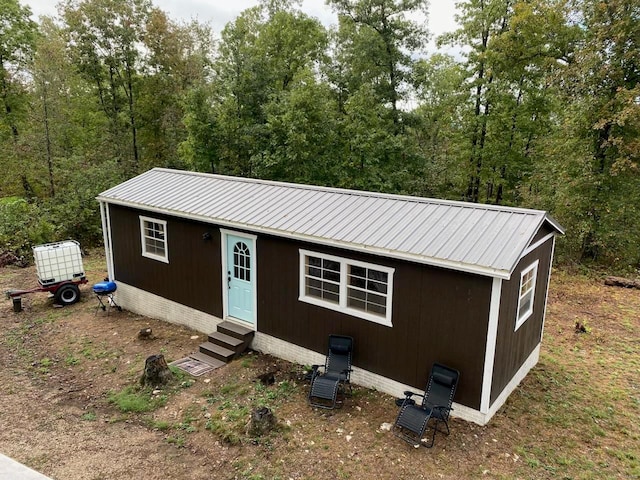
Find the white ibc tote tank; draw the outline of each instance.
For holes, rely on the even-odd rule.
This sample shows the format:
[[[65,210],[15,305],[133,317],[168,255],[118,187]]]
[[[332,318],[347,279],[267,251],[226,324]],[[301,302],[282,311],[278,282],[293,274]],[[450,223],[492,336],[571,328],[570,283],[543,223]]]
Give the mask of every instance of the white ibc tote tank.
[[[41,245],[33,247],[34,258],[39,282],[43,287],[64,281],[69,281],[78,280],[85,276],[82,259],[81,249],[79,243],[73,240],[65,241]]]

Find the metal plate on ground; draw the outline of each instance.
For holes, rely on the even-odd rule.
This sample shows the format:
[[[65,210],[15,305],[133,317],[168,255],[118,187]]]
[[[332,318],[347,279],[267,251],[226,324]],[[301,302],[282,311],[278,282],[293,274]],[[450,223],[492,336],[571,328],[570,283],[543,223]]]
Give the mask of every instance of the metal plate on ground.
[[[216,366],[201,361],[190,357],[185,357],[185,358],[171,362],[169,365],[175,366],[180,369],[194,376],[199,376],[212,370],[216,368]]]

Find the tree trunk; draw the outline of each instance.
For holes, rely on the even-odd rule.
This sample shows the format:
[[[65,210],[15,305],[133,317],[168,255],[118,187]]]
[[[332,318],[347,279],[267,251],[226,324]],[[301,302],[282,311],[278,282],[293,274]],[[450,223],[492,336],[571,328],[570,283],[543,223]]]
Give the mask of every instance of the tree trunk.
[[[134,95],[133,91],[132,68],[129,64],[126,64],[127,87],[126,85],[128,101],[130,126],[132,130],[132,145],[134,162],[133,173],[138,173],[139,169],[139,156],[137,140],[137,127],[135,119],[134,106]]]
[[[53,165],[50,133],[49,126],[48,108],[47,89],[47,83],[44,79],[42,82],[43,94],[43,108],[44,118],[45,136],[46,146],[47,164],[49,177],[50,191],[51,198],[55,197],[55,193],[53,171]]]
[[[477,150],[479,138],[479,122],[481,111],[485,70],[485,62],[481,59],[478,69],[477,85],[476,86],[474,116],[473,131],[471,141],[471,151],[469,161],[471,168],[471,172],[468,185],[465,201],[477,202],[477,185],[479,185],[479,178],[482,162],[480,154]],[[487,26],[482,32],[481,40],[482,44],[482,52],[486,51],[489,35],[489,30]]]
[[[604,284],[608,286],[615,286],[619,287],[628,288],[640,289],[640,281],[636,280],[628,279],[619,277],[610,276],[605,279]]]
[[[140,383],[143,385],[156,386],[167,384],[173,375],[162,353],[157,355],[153,355],[148,357],[145,362],[145,366],[143,374],[140,379]]]

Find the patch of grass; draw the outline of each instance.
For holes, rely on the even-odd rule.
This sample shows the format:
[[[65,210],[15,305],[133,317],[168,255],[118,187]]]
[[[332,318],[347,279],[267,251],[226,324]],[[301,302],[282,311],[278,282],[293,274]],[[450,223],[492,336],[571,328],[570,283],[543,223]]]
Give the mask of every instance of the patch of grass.
[[[72,354],[70,353],[66,356],[65,360],[65,364],[68,366],[74,366],[79,364],[81,360]]]
[[[236,445],[246,441],[250,441],[265,448],[271,448],[272,443],[268,435],[263,438],[249,438],[246,429],[252,411],[261,407],[267,407],[273,411],[280,404],[290,398],[295,391],[296,383],[286,380],[274,385],[267,386],[259,382],[250,383],[234,382],[223,385],[215,393],[206,391],[205,396],[209,405],[215,405],[216,409],[206,423],[205,428],[219,436],[225,443]],[[280,434],[289,430],[285,426],[277,425],[274,431]]]
[[[256,356],[251,354],[252,355],[247,355],[243,358],[241,362],[241,366],[244,368],[251,368],[255,364],[255,360]]]
[[[36,336],[38,332],[35,328],[34,324],[28,323],[24,323],[19,326],[8,331],[5,336],[0,336],[0,341],[14,352],[17,353],[20,358],[27,359],[33,359],[34,354],[29,347],[32,337]]]
[[[183,381],[189,377],[187,373],[174,365],[169,365],[169,368],[178,381]]]
[[[94,412],[86,412],[86,413],[82,415],[81,419],[85,421],[96,421],[97,417],[96,413]]]
[[[147,388],[139,388],[129,386],[119,392],[110,392],[108,399],[110,403],[116,406],[121,412],[125,413],[132,412],[137,413],[150,412],[166,404],[168,397],[165,395],[153,395],[151,390]]]
[[[122,355],[122,351],[118,349],[113,349],[106,341],[102,341],[98,346],[94,344],[93,340],[86,338],[84,338],[82,342],[81,348],[78,353],[83,357],[89,360],[111,358],[117,359]]]
[[[39,362],[37,362],[38,367],[37,371],[44,375],[50,373],[50,367],[54,364],[53,360],[47,357],[43,357]]]
[[[239,382],[222,386],[217,397],[210,397],[211,403],[218,403],[217,407],[205,424],[205,429],[219,436],[222,441],[231,445],[237,445],[242,442],[244,435],[244,428],[249,416],[250,407],[240,401],[240,397],[237,393],[246,389]]]
[[[234,393],[240,388],[240,384],[236,383],[231,383],[233,384],[226,384],[222,386],[219,390],[220,395],[229,395]]]
[[[187,433],[193,433],[197,431],[197,428],[194,424],[198,419],[196,411],[197,407],[193,405],[188,407],[183,414],[182,421],[176,425],[176,428],[184,431]]]
[[[257,395],[256,402],[257,400],[257,406],[262,406],[271,407],[275,403],[287,398],[293,393],[295,386],[292,382],[285,380],[274,386],[266,386],[258,382],[255,385],[255,391]]]
[[[161,420],[150,421],[149,426],[153,429],[155,429],[161,431],[166,431],[170,429],[172,425],[168,422],[163,420]]]
[[[206,423],[205,428],[218,436],[224,442],[230,445],[237,445],[241,443],[241,434],[234,430],[234,426],[229,424],[224,417],[211,417]]]
[[[167,437],[166,442],[179,448],[180,448],[184,447],[186,440],[184,436],[182,435],[178,435],[174,436],[171,436]]]
[[[181,388],[188,388],[192,386],[196,383],[195,379],[194,379],[186,372],[173,365],[169,365],[169,368],[173,374],[175,379],[178,381]]]
[[[246,418],[249,412],[249,408],[244,405],[236,405],[232,400],[227,400],[222,404],[218,407],[218,411],[225,412],[221,415],[225,418],[233,422],[237,421],[239,419]]]
[[[518,452],[520,459],[511,478],[564,478],[569,479],[638,478],[639,462],[625,455],[631,442],[636,442],[640,435],[637,424],[637,413],[640,407],[637,397],[637,382],[631,380],[630,372],[637,372],[637,356],[626,352],[637,351],[638,334],[632,335],[624,324],[630,317],[629,313],[619,308],[618,299],[624,294],[625,301],[634,304],[634,312],[639,311],[640,303],[625,292],[618,290],[603,290],[593,282],[578,278],[559,285],[552,285],[550,291],[566,301],[550,302],[540,360],[508,401],[510,428],[525,428],[528,433],[512,443],[514,451]],[[592,335],[577,335],[573,328],[573,318],[579,318],[582,323],[588,322]]]

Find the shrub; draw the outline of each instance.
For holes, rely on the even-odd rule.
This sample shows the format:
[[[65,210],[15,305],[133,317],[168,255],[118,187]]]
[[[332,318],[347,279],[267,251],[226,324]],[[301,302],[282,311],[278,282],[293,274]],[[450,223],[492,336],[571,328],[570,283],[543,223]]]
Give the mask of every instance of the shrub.
[[[22,198],[10,197],[0,200],[0,249],[14,253],[18,257],[22,256],[31,259],[32,255],[31,246],[55,241],[55,228],[43,213],[42,208],[37,204],[28,202]]]

